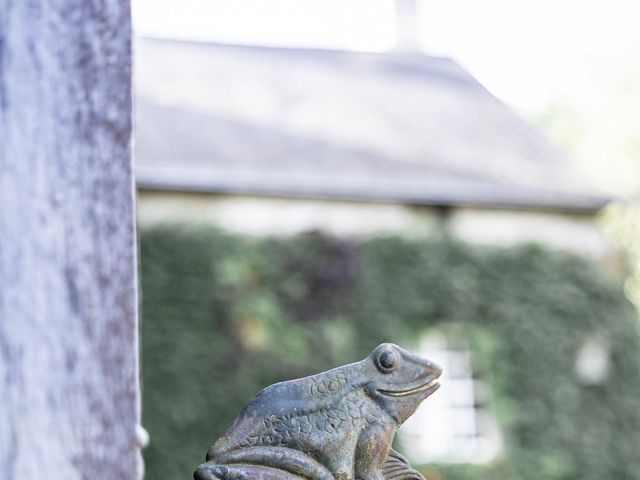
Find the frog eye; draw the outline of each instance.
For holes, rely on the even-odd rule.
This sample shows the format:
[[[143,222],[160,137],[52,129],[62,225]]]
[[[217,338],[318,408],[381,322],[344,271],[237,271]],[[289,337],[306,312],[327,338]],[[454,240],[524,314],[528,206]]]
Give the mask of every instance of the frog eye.
[[[395,368],[398,360],[397,354],[392,350],[384,350],[379,356],[377,362],[379,369],[385,373],[389,372]]]

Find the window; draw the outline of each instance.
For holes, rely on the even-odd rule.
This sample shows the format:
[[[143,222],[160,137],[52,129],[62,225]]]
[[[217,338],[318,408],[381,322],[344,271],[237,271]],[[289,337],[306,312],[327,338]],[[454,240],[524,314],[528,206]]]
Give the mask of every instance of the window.
[[[442,387],[433,395],[427,399],[412,417],[399,429],[399,439],[404,450],[417,463],[435,462],[454,463],[485,463],[495,458],[501,450],[501,439],[495,420],[488,410],[489,390],[481,380],[474,377],[469,346],[465,341],[440,334],[429,334],[421,339],[416,350],[420,355],[441,365],[444,370],[441,380]]]

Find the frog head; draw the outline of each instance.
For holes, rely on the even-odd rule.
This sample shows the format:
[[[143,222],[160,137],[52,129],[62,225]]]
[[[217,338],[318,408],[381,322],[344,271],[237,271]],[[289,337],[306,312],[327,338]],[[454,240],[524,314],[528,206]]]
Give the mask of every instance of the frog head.
[[[403,423],[417,408],[421,402],[438,389],[440,385],[437,380],[442,373],[442,368],[435,363],[410,353],[394,344],[385,343],[378,346],[365,360],[364,364],[369,381],[366,387],[367,394],[372,398],[399,424]]]

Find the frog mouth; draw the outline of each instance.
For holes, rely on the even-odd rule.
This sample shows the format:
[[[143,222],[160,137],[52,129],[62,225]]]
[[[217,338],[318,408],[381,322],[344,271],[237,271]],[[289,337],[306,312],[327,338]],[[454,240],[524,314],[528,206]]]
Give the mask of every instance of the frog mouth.
[[[406,396],[425,391],[429,390],[428,394],[432,393],[440,387],[440,385],[436,377],[429,382],[419,386],[407,390],[397,391],[389,390],[385,390],[379,389],[380,392],[390,396],[399,397]]]

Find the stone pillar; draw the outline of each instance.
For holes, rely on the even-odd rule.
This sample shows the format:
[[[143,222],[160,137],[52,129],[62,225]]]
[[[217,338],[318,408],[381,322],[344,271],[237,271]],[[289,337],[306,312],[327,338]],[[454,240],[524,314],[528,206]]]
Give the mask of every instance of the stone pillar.
[[[139,422],[139,400],[137,343],[136,247],[134,221],[134,194],[131,159],[131,32],[129,0],[1,0],[0,5],[0,477],[6,480],[39,479],[140,479],[142,464],[136,433]]]

